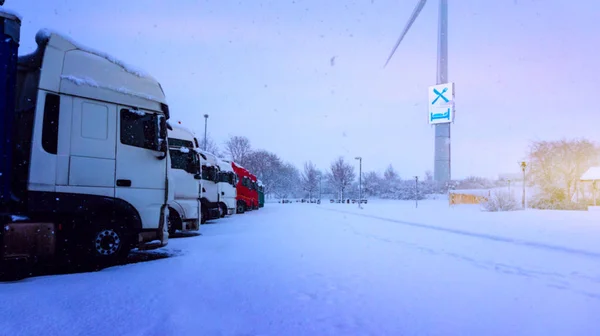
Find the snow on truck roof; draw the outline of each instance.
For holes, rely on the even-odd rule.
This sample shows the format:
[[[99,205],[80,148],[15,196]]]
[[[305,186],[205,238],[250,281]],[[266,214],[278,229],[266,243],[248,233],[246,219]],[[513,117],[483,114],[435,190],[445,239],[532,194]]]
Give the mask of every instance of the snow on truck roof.
[[[179,124],[168,122],[169,126],[171,126],[172,130],[169,130],[168,135],[170,137],[176,138],[177,139],[186,140],[194,142],[194,146],[195,144],[194,140],[195,138],[195,133],[186,127],[185,127],[180,124]]]
[[[218,166],[218,159],[216,155],[212,153],[199,149],[201,148],[196,148],[195,150],[197,153],[202,155],[206,157],[206,162],[203,162],[203,164],[209,163],[207,164],[208,166],[213,165]]]
[[[581,176],[580,180],[583,181],[595,181],[600,180],[600,167],[591,167]]]
[[[41,89],[104,101],[109,101],[154,110],[161,111],[160,104],[166,104],[164,92],[159,82],[151,76],[140,70],[130,66],[108,54],[85,47],[62,34],[46,29],[42,29],[36,35],[36,42],[39,48],[33,54],[19,57],[25,59],[41,54],[43,55],[42,69],[39,85]]]
[[[0,7],[0,15],[7,18],[12,19],[16,18],[20,21],[22,21],[22,16],[18,13],[12,10],[8,9],[4,7]]]
[[[230,162],[221,158],[217,158],[218,165],[221,171],[232,172],[234,172]]]

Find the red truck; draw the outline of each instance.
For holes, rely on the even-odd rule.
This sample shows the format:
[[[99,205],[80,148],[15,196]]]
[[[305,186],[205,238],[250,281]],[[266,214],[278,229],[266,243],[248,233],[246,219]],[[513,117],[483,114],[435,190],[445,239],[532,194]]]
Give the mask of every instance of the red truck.
[[[254,177],[254,181],[256,181],[256,177],[250,173],[247,169],[234,162],[231,162],[233,170],[238,177],[238,182],[236,186],[237,194],[236,198],[237,212],[238,214],[243,213],[247,210],[253,210],[258,208],[258,194],[256,190],[252,187],[254,183],[252,177]]]

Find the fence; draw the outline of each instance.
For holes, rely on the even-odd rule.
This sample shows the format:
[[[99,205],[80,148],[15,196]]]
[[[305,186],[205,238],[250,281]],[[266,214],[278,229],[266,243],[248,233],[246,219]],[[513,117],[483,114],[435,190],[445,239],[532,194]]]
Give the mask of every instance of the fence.
[[[491,191],[487,191],[487,196],[469,194],[461,193],[449,193],[449,205],[468,204],[479,204],[487,201]]]

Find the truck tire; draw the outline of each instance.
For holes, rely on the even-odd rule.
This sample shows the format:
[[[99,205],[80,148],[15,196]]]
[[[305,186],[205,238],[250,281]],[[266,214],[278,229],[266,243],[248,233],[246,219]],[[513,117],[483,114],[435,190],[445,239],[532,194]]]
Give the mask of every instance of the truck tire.
[[[245,203],[241,201],[240,200],[237,204],[237,214],[243,214],[245,211]]]
[[[203,204],[202,203],[201,210],[201,224],[205,224],[207,220],[208,216],[207,207]]]
[[[174,209],[170,208],[169,207],[168,226],[168,232],[170,236],[176,233],[177,230],[182,230],[182,222],[178,214]]]
[[[104,266],[116,264],[127,257],[132,247],[130,240],[125,233],[118,225],[113,224],[101,225],[94,225],[90,231],[88,237],[89,251],[93,261]]]
[[[223,203],[219,203],[219,205],[221,212],[221,218],[224,218],[227,214],[228,210],[227,206]]]

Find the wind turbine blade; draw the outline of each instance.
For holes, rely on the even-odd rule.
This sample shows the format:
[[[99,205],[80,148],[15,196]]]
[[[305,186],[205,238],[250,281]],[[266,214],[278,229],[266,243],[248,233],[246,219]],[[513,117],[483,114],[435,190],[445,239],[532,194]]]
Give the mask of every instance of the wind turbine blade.
[[[420,0],[417,4],[409,20],[402,33],[397,41],[384,66],[385,68],[393,56],[402,41],[419,15],[427,1],[428,0]]]

